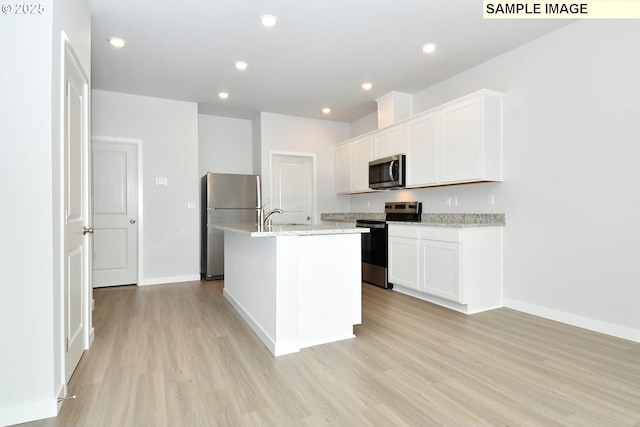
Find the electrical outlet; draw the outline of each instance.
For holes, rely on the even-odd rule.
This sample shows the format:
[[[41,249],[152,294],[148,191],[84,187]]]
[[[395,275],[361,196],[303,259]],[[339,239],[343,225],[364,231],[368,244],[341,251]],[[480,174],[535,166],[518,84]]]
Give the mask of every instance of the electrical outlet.
[[[488,206],[494,206],[495,204],[495,196],[492,194],[488,196],[487,202]]]

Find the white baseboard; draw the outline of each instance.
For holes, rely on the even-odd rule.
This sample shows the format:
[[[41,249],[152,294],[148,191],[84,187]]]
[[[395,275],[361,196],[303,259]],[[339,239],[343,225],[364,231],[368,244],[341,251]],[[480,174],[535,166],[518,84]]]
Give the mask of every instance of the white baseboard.
[[[149,279],[145,279],[141,280],[138,286],[144,286],[166,284],[183,282],[200,281],[200,274],[194,274],[192,275],[178,276],[157,278]]]
[[[231,304],[238,313],[274,356],[278,356],[297,352],[300,350],[299,346],[294,345],[290,347],[283,348],[282,346],[278,346],[274,341],[251,316],[226,289],[223,289],[223,295],[227,301]]]
[[[600,321],[572,314],[514,300],[504,299],[504,307],[552,320],[589,330],[632,341],[640,343],[640,330],[635,329]]]
[[[66,397],[66,392],[67,392],[65,383],[63,383],[59,388],[57,395],[57,412],[58,414],[60,410],[63,402],[64,397]]]

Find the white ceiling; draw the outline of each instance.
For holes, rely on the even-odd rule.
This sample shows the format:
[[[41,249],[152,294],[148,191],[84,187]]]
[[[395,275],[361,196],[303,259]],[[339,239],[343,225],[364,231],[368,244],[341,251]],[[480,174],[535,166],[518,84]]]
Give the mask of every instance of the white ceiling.
[[[260,111],[290,115],[344,121],[353,121],[377,110],[375,99],[391,91],[413,93],[571,22],[564,20],[486,20],[482,18],[482,0],[476,0],[98,0],[88,0],[92,18],[92,85],[95,89],[196,102],[200,113],[250,119]],[[266,13],[278,16],[279,24],[271,29],[262,27],[258,18]],[[116,50],[106,42],[109,36],[123,37],[128,43],[123,49]],[[438,50],[431,57],[422,53],[421,46],[426,42],[437,42]],[[236,60],[248,61],[248,69],[241,73],[233,67]],[[373,82],[373,89],[366,93],[360,86],[365,81]],[[217,98],[221,90],[231,95],[225,102]],[[320,112],[323,106],[329,106],[333,112],[327,117]]]

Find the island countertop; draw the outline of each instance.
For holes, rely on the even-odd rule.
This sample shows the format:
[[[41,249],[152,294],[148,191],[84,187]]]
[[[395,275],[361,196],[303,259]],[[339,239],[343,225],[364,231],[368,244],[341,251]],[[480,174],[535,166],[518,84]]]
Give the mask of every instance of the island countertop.
[[[274,225],[268,228],[259,229],[255,224],[245,223],[240,223],[236,224],[211,224],[212,227],[220,230],[237,233],[252,237],[300,236],[323,235],[350,234],[367,233],[370,229],[359,227],[353,227],[329,224],[311,225]]]

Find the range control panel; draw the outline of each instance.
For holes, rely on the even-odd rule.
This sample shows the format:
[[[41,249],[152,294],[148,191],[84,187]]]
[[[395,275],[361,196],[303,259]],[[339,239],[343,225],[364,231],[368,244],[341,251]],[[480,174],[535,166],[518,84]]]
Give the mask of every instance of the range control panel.
[[[422,212],[422,203],[418,201],[413,201],[409,202],[385,202],[385,213],[411,214],[415,214],[420,215]]]

